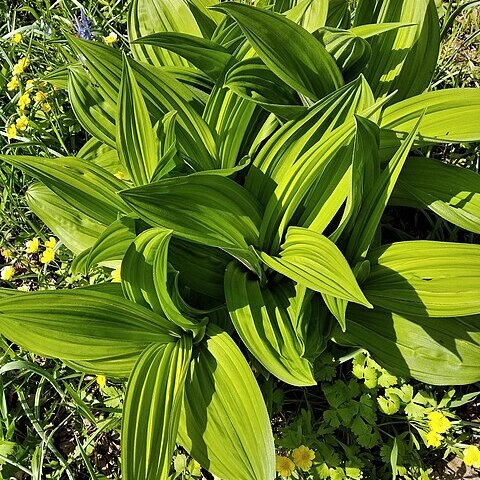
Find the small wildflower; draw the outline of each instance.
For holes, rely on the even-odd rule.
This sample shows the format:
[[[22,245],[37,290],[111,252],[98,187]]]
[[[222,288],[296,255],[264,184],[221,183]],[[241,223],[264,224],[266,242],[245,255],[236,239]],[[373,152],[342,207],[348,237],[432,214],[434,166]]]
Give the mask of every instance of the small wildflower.
[[[478,447],[473,445],[470,445],[464,450],[463,455],[463,459],[466,465],[475,468],[480,468],[480,451]]]
[[[125,178],[125,174],[124,172],[119,170],[120,171],[118,171],[113,175],[117,178],[121,180],[124,180]]]
[[[115,283],[120,283],[121,281],[121,270],[122,269],[118,268],[116,269],[115,269],[111,272],[112,282]]]
[[[55,248],[55,247],[57,243],[56,239],[52,236],[50,236],[49,239],[44,242],[45,247],[47,248],[51,248],[51,249]]]
[[[25,115],[21,115],[17,120],[16,122],[16,126],[17,130],[24,131],[27,129],[29,120],[28,119]]]
[[[35,102],[41,102],[45,100],[46,100],[47,96],[44,92],[40,91],[39,91],[35,94],[34,98]]]
[[[15,124],[12,124],[8,126],[6,130],[7,136],[7,137],[9,140],[13,138],[17,135],[17,130]]]
[[[104,40],[107,45],[112,45],[117,42],[118,38],[118,36],[115,32],[111,32],[108,36],[104,37]]]
[[[27,292],[30,291],[30,287],[29,289],[28,285],[24,284],[25,285],[22,285],[18,287],[17,288],[18,291],[23,291]]]
[[[443,436],[437,432],[433,431],[431,431],[426,434],[426,442],[427,446],[435,447],[439,447],[441,444],[442,439],[443,441]]]
[[[286,478],[290,477],[293,472],[295,469],[295,464],[288,457],[284,456],[277,455],[276,458],[276,470],[282,477]]]
[[[42,112],[49,113],[51,110],[51,105],[47,102],[46,102],[41,105]]]
[[[15,44],[16,45],[20,43],[22,39],[22,37],[21,33],[15,33],[11,38],[11,43]]]
[[[30,61],[28,57],[23,57],[23,58],[19,60],[13,69],[13,73],[14,75],[18,75],[22,74],[29,65]]]
[[[106,376],[102,375],[97,375],[96,380],[96,382],[100,390],[102,390],[105,388],[107,381],[107,380]]]
[[[24,93],[19,99],[17,103],[17,104],[20,109],[21,110],[25,110],[26,107],[31,104],[31,99],[29,94],[28,93]]]
[[[13,76],[9,82],[7,84],[7,90],[9,91],[13,91],[19,88],[19,82],[17,76]]]
[[[51,248],[46,248],[45,250],[40,257],[40,262],[44,264],[48,264],[52,262],[55,258],[55,253],[53,249]]]
[[[34,80],[30,79],[28,81],[27,79],[26,86],[26,90],[29,90],[33,88],[34,86],[34,82],[35,84]]]
[[[83,7],[80,12],[80,18],[76,17],[75,19],[76,23],[75,29],[76,27],[77,35],[81,38],[88,40],[93,40],[94,36],[92,30],[92,20],[87,17],[84,12]]]
[[[7,281],[11,280],[13,277],[15,273],[15,269],[12,265],[4,267],[1,271],[1,279]]]
[[[26,242],[26,253],[35,253],[38,251],[40,243],[38,238],[36,237]]]
[[[444,433],[450,428],[451,424],[450,422],[441,411],[433,411],[428,413],[429,425],[430,430],[437,433]]]
[[[11,259],[13,256],[12,251],[9,249],[7,248],[2,251],[2,256],[7,260]]]
[[[315,452],[304,445],[302,445],[299,447],[294,449],[292,453],[293,460],[296,466],[300,468],[305,471],[308,471],[312,466],[312,461],[315,457]]]

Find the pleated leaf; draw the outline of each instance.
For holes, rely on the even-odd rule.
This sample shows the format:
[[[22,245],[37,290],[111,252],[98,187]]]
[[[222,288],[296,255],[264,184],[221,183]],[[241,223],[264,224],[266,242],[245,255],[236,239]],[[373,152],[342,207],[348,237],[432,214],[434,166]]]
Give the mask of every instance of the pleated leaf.
[[[363,287],[366,296],[372,304],[402,314],[435,317],[466,316],[480,313],[480,246],[476,245],[430,241],[410,241],[395,243],[372,250],[368,257],[371,265],[370,274]]]
[[[226,480],[250,480],[254,479],[271,480],[275,479],[275,451],[270,422],[261,392],[251,370],[242,353],[227,333],[213,325],[209,325],[207,340],[197,347],[185,385],[185,393],[184,408],[181,415],[178,441],[201,465],[215,475]]]
[[[60,358],[77,362],[94,362],[91,373],[101,373],[113,376],[127,376],[141,352],[152,342],[161,343],[170,342],[176,334],[172,325],[163,317],[122,297],[88,288],[81,289],[32,292],[24,295],[2,298],[0,302],[0,333],[23,348],[43,356]]]
[[[368,306],[371,306],[361,290],[349,265],[342,253],[327,237],[300,227],[290,227],[287,233],[286,240],[282,247],[279,257],[272,257],[263,252],[259,254],[267,266],[293,280],[315,291]]]
[[[474,383],[480,381],[480,370],[477,365],[480,354],[480,315],[448,318],[431,318],[424,316],[401,315],[379,308],[368,310],[351,304],[347,313],[348,329],[344,334],[338,328],[334,333],[334,339],[339,343],[360,346],[368,350],[376,361],[390,372],[404,378],[412,377],[424,383],[435,385],[460,385]]]
[[[225,275],[225,291],[227,307],[231,318],[237,332],[247,347],[265,368],[281,380],[292,385],[303,386],[316,384],[312,371],[312,366],[308,360],[302,357],[305,352],[304,344],[297,337],[297,333],[287,310],[288,305],[281,296],[266,288],[261,288],[257,278],[249,278],[250,274],[236,262],[231,262],[227,268]]]
[[[192,339],[184,335],[179,341],[162,344],[152,344],[143,351],[134,367],[128,382],[122,420],[122,472],[124,480],[168,480],[169,473],[177,436],[180,413],[182,407],[185,381],[192,353]]]
[[[216,10],[230,15],[239,25],[257,54],[272,71],[289,86],[314,100],[318,100],[342,85],[343,79],[341,74],[333,59],[308,31],[292,21],[279,14],[244,4],[231,2],[225,2],[212,7]]]

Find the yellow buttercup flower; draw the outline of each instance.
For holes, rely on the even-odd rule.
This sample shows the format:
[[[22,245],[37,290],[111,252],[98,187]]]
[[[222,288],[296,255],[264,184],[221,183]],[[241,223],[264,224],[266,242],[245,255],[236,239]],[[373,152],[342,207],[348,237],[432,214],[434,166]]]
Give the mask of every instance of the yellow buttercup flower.
[[[51,248],[51,249],[55,248],[55,247],[57,243],[56,239],[52,236],[50,236],[49,239],[44,242],[45,247],[47,248]]]
[[[437,433],[444,433],[450,428],[451,424],[450,422],[441,411],[433,411],[428,413],[429,425],[430,430]]]
[[[40,257],[40,262],[44,264],[48,264],[52,262],[55,258],[55,253],[53,249],[51,248],[46,248],[45,250]]]
[[[2,256],[7,260],[11,259],[13,256],[12,251],[9,249],[7,248],[2,251]]]
[[[442,439],[443,441],[443,436],[437,432],[433,431],[431,431],[426,434],[426,440],[427,446],[435,447],[439,447],[441,444]]]
[[[121,281],[121,270],[122,269],[118,268],[116,269],[115,269],[111,272],[112,282],[115,283],[120,283]]]
[[[28,81],[27,79],[26,86],[26,90],[29,90],[33,88],[34,86],[34,82],[35,84],[34,80],[30,79]]]
[[[464,450],[463,455],[463,459],[466,465],[475,468],[480,468],[480,451],[478,447],[473,445],[470,445]]]
[[[12,43],[16,45],[17,44],[21,42],[22,38],[22,34],[20,33],[15,33],[10,39]]]
[[[107,380],[106,376],[102,375],[97,375],[96,380],[97,383],[100,390],[102,390],[105,388],[107,381]]]
[[[276,470],[282,477],[286,478],[290,477],[293,472],[295,469],[295,464],[288,457],[277,455],[276,458]]]
[[[51,105],[47,102],[46,102],[41,105],[42,112],[49,113],[51,110]]]
[[[19,99],[17,103],[18,107],[22,110],[25,110],[27,106],[29,106],[31,103],[31,99],[29,94],[28,93],[24,93]]]
[[[39,91],[35,94],[34,98],[35,102],[41,102],[45,100],[46,100],[47,96],[44,92],[40,91]]]
[[[111,45],[117,42],[118,38],[118,36],[115,32],[111,32],[107,37],[104,37],[104,40],[106,44]]]
[[[13,73],[14,75],[18,75],[22,74],[29,65],[30,61],[28,57],[23,57],[23,58],[19,60],[13,69]]]
[[[120,171],[118,171],[113,175],[117,178],[121,180],[124,180],[125,178],[125,174],[124,172],[119,170]]]
[[[8,126],[6,130],[7,136],[7,137],[9,140],[13,138],[17,135],[17,130],[15,124],[12,124]]]
[[[9,82],[7,84],[7,90],[9,91],[13,91],[19,88],[19,82],[17,76],[13,76]]]
[[[17,120],[16,122],[16,126],[17,130],[24,131],[27,129],[29,120],[28,119],[25,115],[21,115]]]
[[[15,269],[12,265],[4,267],[1,271],[1,279],[7,281],[11,280],[13,277],[15,273]]]
[[[315,457],[315,452],[304,445],[301,446],[293,450],[292,456],[294,461],[295,465],[305,471],[308,471],[312,466],[312,462]]]
[[[26,253],[35,253],[38,251],[40,244],[39,239],[36,237],[26,242]]]

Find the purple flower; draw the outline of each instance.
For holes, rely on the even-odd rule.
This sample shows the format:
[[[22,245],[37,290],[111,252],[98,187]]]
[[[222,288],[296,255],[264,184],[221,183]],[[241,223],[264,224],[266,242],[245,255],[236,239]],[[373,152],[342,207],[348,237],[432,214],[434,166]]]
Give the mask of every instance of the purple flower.
[[[92,31],[92,20],[86,17],[85,12],[82,8],[80,11],[80,18],[75,17],[76,27],[76,31],[78,36],[86,40],[92,40],[94,37]]]

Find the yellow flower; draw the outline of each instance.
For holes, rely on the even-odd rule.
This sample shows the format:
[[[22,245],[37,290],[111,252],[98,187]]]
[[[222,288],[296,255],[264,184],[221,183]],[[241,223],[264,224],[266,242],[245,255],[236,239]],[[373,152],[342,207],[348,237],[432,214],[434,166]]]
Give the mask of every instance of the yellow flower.
[[[292,456],[294,461],[295,465],[305,471],[308,471],[312,466],[312,461],[315,457],[315,452],[304,445],[301,446],[293,450]]]
[[[111,45],[117,42],[118,36],[115,32],[111,32],[107,37],[104,37],[104,40],[106,44]]]
[[[30,106],[31,100],[30,96],[28,93],[24,93],[19,99],[17,103],[18,107],[22,110],[26,110],[25,109],[29,104]]]
[[[29,120],[28,119],[25,115],[21,115],[17,120],[16,122],[16,126],[17,130],[24,131],[27,129]]]
[[[38,238],[36,237],[26,242],[26,253],[35,253],[38,251],[40,243]]]
[[[13,69],[13,74],[16,75],[22,74],[27,67],[29,66],[30,62],[29,58],[27,57],[23,57],[23,58],[19,60]]]
[[[116,269],[115,269],[111,272],[112,282],[115,283],[120,283],[121,281],[121,270],[122,269],[118,268]]]
[[[428,413],[429,425],[430,430],[437,433],[444,433],[450,428],[451,424],[450,422],[441,411],[433,411]]]
[[[48,264],[52,262],[55,258],[55,253],[53,249],[51,248],[46,248],[45,250],[40,257],[40,262],[46,264]]]
[[[113,175],[117,178],[121,180],[124,180],[125,178],[125,174],[124,172],[119,170],[120,171],[118,171]]]
[[[277,455],[276,458],[276,470],[282,477],[287,478],[292,474],[295,469],[295,465],[288,457]]]
[[[13,255],[11,250],[7,248],[2,251],[2,256],[7,260],[11,259]]]
[[[4,280],[8,281],[11,280],[15,273],[15,269],[12,265],[4,267],[1,271],[1,279]]]
[[[51,105],[47,102],[46,102],[41,105],[42,112],[43,110],[45,113],[49,113],[51,110]]]
[[[41,102],[45,100],[46,100],[47,96],[44,92],[39,91],[35,94],[34,98],[35,102]]]
[[[469,466],[476,468],[480,468],[480,451],[478,447],[473,445],[469,445],[464,451],[463,454],[463,458],[466,465]]]
[[[56,239],[52,236],[50,236],[49,239],[44,242],[45,247],[47,248],[51,248],[51,249],[55,248],[55,247],[57,243]]]
[[[22,38],[22,37],[21,33],[15,33],[10,39],[12,43],[16,45],[17,44],[21,42]]]
[[[96,380],[97,383],[100,390],[102,390],[105,388],[107,381],[107,380],[106,376],[102,375],[97,375]]]
[[[29,90],[33,88],[34,86],[34,82],[35,84],[34,80],[30,79],[28,81],[27,79],[26,86],[26,90]]]
[[[8,126],[6,130],[8,139],[10,139],[14,138],[17,134],[17,130],[15,124],[12,124]]]
[[[438,447],[440,446],[442,439],[443,441],[443,436],[437,432],[431,431],[426,434],[426,442],[427,446]]]
[[[13,91],[19,88],[19,82],[17,76],[13,76],[9,82],[7,84],[7,90],[9,91]]]

